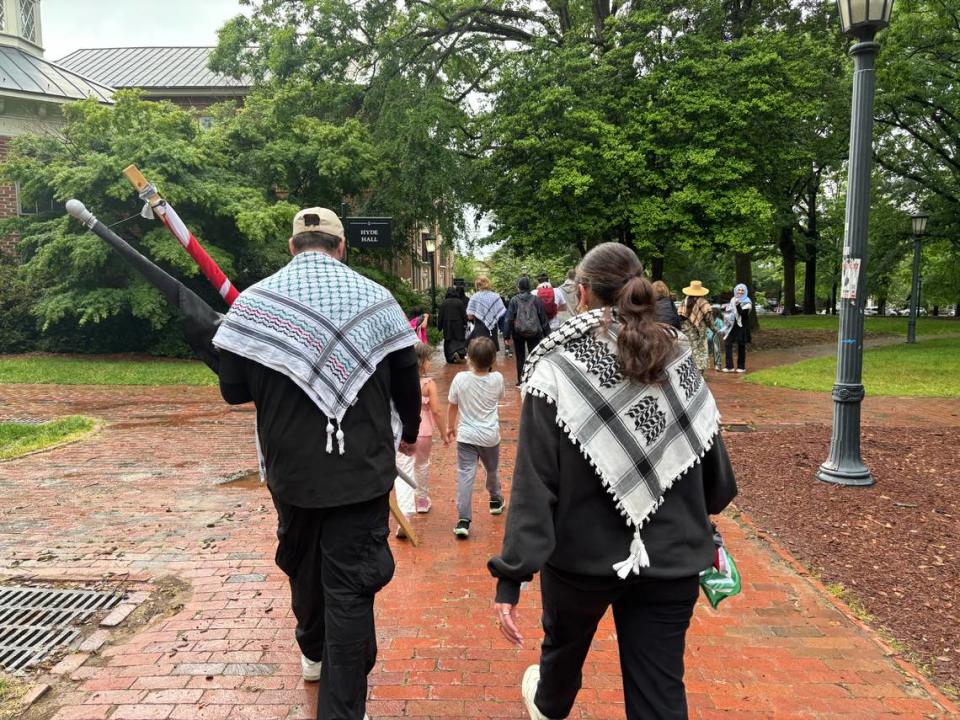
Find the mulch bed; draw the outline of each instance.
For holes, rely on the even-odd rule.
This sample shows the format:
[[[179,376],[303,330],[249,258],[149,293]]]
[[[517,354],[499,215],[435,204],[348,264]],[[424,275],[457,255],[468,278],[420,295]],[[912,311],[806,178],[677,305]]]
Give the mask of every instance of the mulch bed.
[[[740,494],[735,502],[761,528],[775,538],[828,585],[843,584],[845,598],[859,604],[871,617],[868,622],[891,636],[936,684],[955,697],[960,686],[960,458],[955,430],[864,428],[862,445],[864,459],[877,483],[869,488],[840,487],[815,480],[814,472],[828,454],[830,429],[813,425],[750,433],[726,433],[724,437],[736,470]]]
[[[755,352],[763,350],[773,350],[786,349],[833,342],[837,342],[837,330],[819,330],[784,328],[764,328],[761,318],[761,329],[752,333],[752,341],[749,347],[750,352]]]

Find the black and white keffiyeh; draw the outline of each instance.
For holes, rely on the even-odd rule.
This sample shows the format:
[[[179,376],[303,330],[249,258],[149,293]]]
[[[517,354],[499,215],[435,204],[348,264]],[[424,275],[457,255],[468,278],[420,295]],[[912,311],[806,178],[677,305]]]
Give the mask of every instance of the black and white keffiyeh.
[[[634,533],[628,558],[612,566],[621,579],[651,564],[639,531],[662,504],[666,491],[710,449],[719,430],[719,411],[684,339],[677,333],[678,353],[667,365],[663,383],[646,384],[626,379],[619,370],[616,341],[618,326],[615,320],[603,329],[604,308],[573,317],[541,342],[528,358],[524,371],[522,391],[543,398],[556,406],[557,421],[590,462]]]
[[[468,301],[467,314],[471,315],[484,324],[492,334],[500,319],[506,313],[506,309],[499,295],[491,290],[483,290],[475,293]]]
[[[360,390],[386,355],[396,350],[415,345],[417,338],[397,302],[385,288],[357,273],[331,256],[321,252],[303,252],[296,255],[284,268],[241,293],[224,318],[213,340],[214,345],[281,372],[295,382],[330,420],[327,426],[327,453],[331,452],[335,428],[340,453],[344,452],[343,429],[336,428],[355,401]]]

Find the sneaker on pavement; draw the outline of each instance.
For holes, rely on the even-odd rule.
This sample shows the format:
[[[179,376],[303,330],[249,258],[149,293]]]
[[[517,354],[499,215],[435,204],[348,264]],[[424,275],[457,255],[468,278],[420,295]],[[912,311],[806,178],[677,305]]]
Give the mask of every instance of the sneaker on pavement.
[[[303,679],[307,682],[317,682],[320,678],[322,661],[312,661],[301,653],[301,666]]]
[[[729,373],[733,372],[733,370],[729,368],[724,368],[720,371],[724,373]]]
[[[396,532],[396,538],[402,540],[408,539],[408,537],[402,526],[398,526]]]
[[[457,524],[453,531],[455,535],[459,538],[468,538],[469,534],[470,520],[464,519],[460,519]]]
[[[502,497],[491,497],[489,503],[489,511],[491,515],[499,515],[503,513],[505,505]]]
[[[427,497],[418,497],[415,502],[415,508],[417,513],[428,513],[432,506],[431,500]]]
[[[737,373],[745,373],[746,371],[746,370],[742,368],[738,368],[734,371]]]
[[[521,686],[521,691],[524,704],[529,715],[530,720],[552,720],[541,713],[535,704],[535,697],[540,677],[539,665],[533,665],[528,667],[523,676]]]

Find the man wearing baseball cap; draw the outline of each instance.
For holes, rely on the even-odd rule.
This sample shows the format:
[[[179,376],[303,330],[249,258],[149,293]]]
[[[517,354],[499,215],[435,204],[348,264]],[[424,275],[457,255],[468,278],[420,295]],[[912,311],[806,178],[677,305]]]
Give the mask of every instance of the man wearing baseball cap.
[[[254,401],[268,484],[279,517],[276,563],[289,576],[304,680],[320,682],[317,717],[326,720],[359,720],[364,719],[368,672],[373,668],[377,652],[373,610],[375,594],[391,580],[395,566],[388,542],[389,493],[395,478],[396,431],[400,433],[400,450],[411,455],[418,435],[421,402],[414,334],[398,304],[387,290],[342,264],[346,241],[341,221],[331,209],[310,207],[296,214],[288,245],[293,258],[283,269],[243,291],[224,318],[213,342],[220,351],[220,385],[223,398],[232,405]]]

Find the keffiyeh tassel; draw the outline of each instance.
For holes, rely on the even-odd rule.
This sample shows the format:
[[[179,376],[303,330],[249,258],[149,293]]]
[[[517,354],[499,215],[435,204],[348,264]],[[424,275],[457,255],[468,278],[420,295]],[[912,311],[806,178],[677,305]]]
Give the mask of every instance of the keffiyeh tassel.
[[[326,449],[326,454],[333,454],[333,438],[336,437],[338,446],[338,451],[340,455],[345,455],[345,434],[339,422],[329,417],[326,427],[327,436]]]
[[[650,560],[647,551],[640,535],[639,530],[637,530],[631,543],[630,550],[630,555],[624,560],[613,565],[613,568],[620,579],[626,579],[631,573],[635,574],[639,574],[641,568],[650,566]]]

